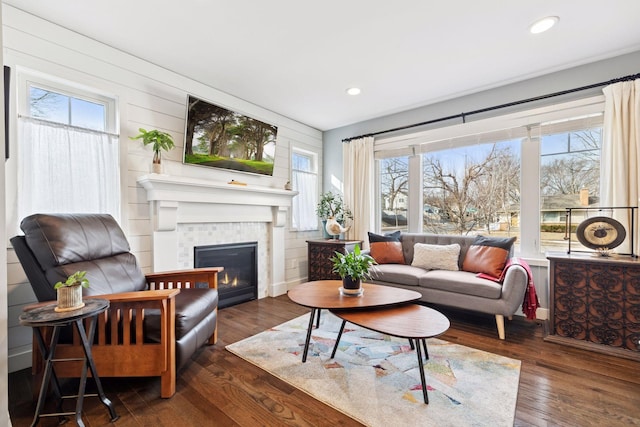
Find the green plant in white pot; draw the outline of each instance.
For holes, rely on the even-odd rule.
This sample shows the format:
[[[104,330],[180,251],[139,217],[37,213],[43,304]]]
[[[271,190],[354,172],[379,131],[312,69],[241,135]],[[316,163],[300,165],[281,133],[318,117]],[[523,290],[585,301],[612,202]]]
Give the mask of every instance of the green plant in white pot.
[[[152,130],[148,131],[142,128],[139,128],[139,134],[134,137],[130,137],[130,139],[135,140],[141,139],[144,146],[151,144],[154,155],[152,163],[152,172],[157,173],[162,173],[161,156],[161,151],[168,151],[175,146],[172,136],[168,133],[157,130]]]
[[[86,271],[78,271],[67,277],[69,278],[64,282],[60,281],[55,284],[54,288],[57,292],[57,305],[54,310],[60,312],[75,310],[83,307],[84,305],[82,298],[82,289],[90,287],[90,283],[86,276]]]
[[[371,278],[371,267],[377,264],[374,258],[362,252],[359,245],[357,243],[352,252],[340,253],[342,252],[335,252],[335,256],[331,258],[333,265],[333,272],[337,273],[342,279],[343,285],[342,289],[343,293],[351,295],[357,295],[361,294],[361,283],[363,279]]]

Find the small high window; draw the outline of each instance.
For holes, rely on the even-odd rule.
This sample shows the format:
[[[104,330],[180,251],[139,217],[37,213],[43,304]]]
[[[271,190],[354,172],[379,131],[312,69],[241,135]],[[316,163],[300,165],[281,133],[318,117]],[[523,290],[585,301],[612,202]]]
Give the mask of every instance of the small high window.
[[[19,77],[19,118],[17,155],[17,221],[33,213],[108,213],[118,219],[120,215],[119,137],[113,133],[116,127],[115,100],[86,88],[81,88],[71,83],[22,73]]]
[[[317,154],[298,149],[293,149],[292,154],[291,166],[292,172],[292,189],[299,193],[293,198],[291,219],[293,228],[299,231],[318,230],[318,220],[315,210],[318,198]]]

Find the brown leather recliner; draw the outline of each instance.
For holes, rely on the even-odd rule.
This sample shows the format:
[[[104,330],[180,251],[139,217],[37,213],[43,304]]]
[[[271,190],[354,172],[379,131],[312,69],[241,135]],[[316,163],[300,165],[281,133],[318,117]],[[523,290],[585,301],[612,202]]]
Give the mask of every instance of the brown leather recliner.
[[[98,374],[102,377],[161,376],[161,397],[168,398],[175,393],[176,371],[185,364],[196,350],[206,343],[214,344],[217,338],[217,311],[218,305],[217,274],[223,268],[206,268],[156,273],[145,276],[140,269],[123,232],[112,216],[104,214],[36,214],[26,217],[20,224],[25,235],[13,237],[11,241],[39,302],[55,300],[57,295],[52,285],[77,271],[86,271],[91,286],[83,290],[83,297],[98,297],[110,300],[110,309],[99,317],[92,351]],[[78,337],[69,335],[67,342],[58,344],[55,358],[71,358],[80,356],[82,351]],[[80,376],[81,366],[80,362],[60,362],[54,367],[59,378]],[[37,345],[34,341],[33,373],[40,377],[43,366]]]

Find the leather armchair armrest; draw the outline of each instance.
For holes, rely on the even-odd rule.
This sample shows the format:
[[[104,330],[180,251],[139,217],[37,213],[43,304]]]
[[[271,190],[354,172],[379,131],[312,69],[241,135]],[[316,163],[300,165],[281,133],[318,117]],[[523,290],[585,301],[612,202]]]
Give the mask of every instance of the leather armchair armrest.
[[[206,282],[211,289],[217,289],[218,285],[218,273],[225,269],[222,267],[209,267],[205,268],[200,268],[185,270],[178,270],[162,272],[152,273],[146,275],[147,282],[149,283],[150,288],[155,290],[160,289],[183,288],[195,287],[195,282]]]
[[[159,301],[169,299],[173,299],[180,291],[180,289],[164,289],[160,290],[155,290],[131,292],[90,296],[84,297],[85,299],[94,298],[99,298],[108,300],[112,303],[129,302]]]
[[[112,303],[127,302],[159,301],[173,298],[181,291],[178,289],[163,289],[165,290],[142,291],[100,295],[86,296],[82,298],[84,299],[99,298],[108,300]],[[51,300],[28,305],[23,308],[23,311],[27,311],[56,302],[55,300]]]

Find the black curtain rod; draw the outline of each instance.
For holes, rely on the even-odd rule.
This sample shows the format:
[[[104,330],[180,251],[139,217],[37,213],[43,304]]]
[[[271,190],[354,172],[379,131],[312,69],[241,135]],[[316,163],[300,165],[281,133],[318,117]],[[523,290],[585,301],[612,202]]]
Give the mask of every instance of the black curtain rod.
[[[537,101],[581,91],[592,89],[620,82],[635,80],[640,78],[640,73],[613,79],[607,81],[576,88],[535,97],[494,106],[448,116],[422,122],[403,126],[376,132],[361,135],[343,139],[342,142],[348,142],[352,140],[367,137],[371,137],[383,134],[404,130],[453,119],[460,118],[466,123],[466,117],[472,115],[523,104]]]

